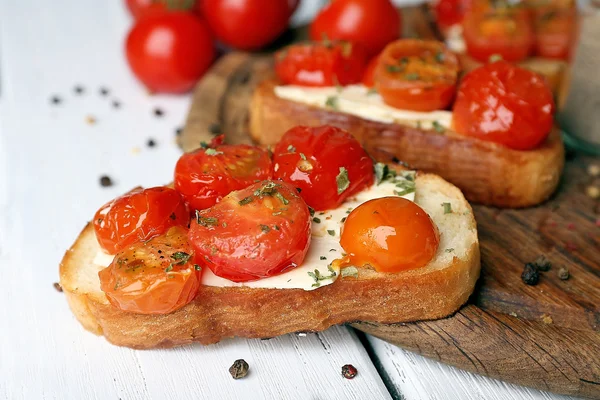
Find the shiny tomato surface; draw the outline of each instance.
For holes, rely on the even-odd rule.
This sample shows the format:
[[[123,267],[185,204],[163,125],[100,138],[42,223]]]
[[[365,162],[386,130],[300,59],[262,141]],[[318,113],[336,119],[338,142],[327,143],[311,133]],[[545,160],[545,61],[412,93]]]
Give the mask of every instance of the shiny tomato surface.
[[[275,56],[275,70],[279,79],[282,83],[306,86],[324,86],[345,85],[360,82],[367,62],[364,52],[360,49],[348,42],[337,42],[324,41],[308,43],[293,44],[277,52]]]
[[[156,237],[147,242],[141,242],[133,244],[117,253],[111,265],[99,272],[101,287],[111,304],[124,311],[145,314],[165,314],[173,312],[192,301],[197,294],[200,283],[200,268],[193,264],[193,251],[187,240],[187,229],[182,227],[172,227],[164,234]]]
[[[237,282],[250,281],[277,275],[302,264],[310,243],[310,213],[306,204],[298,195],[294,187],[286,183],[278,181],[261,181],[241,190],[232,192],[221,201],[211,208],[199,211],[191,224],[189,239],[195,250],[195,262],[210,269],[216,275]]]
[[[113,254],[134,243],[144,241],[163,233],[173,226],[187,226],[189,221],[189,214],[182,198],[175,190],[165,187],[155,187],[147,189],[135,189],[122,196],[115,199],[101,207],[95,214],[93,223],[97,239],[100,245],[106,252]]]
[[[346,221],[343,229],[340,244],[348,255],[350,264],[360,266],[368,264],[380,272],[399,272],[404,270],[418,268],[427,265],[437,252],[439,241],[439,235],[436,227],[427,213],[415,203],[400,197],[386,197],[368,201],[362,204],[351,212]]]
[[[498,143],[517,150],[529,150],[537,147],[546,139],[553,125],[553,115],[555,108],[552,94],[543,77],[534,72],[503,61],[499,61],[478,68],[470,72],[463,80],[459,88],[453,110],[453,124],[456,131],[465,135]]]
[[[463,32],[468,54],[480,62],[488,62],[491,56],[499,56],[506,61],[517,62],[526,58],[530,53],[534,44],[534,34],[531,19],[527,10],[522,7],[506,6],[499,6],[477,7],[473,6],[466,14],[463,21]]]
[[[193,14],[185,12],[169,12],[146,17],[136,21],[127,37],[126,46],[126,52],[127,60],[135,76],[152,92],[171,93],[182,93],[190,90],[211,65],[216,55],[213,45],[212,36],[208,28],[202,20]]]
[[[418,111],[430,111],[443,109],[449,106],[455,94],[457,80],[460,69],[458,60],[454,53],[450,52],[441,42],[412,39],[404,39],[389,44],[384,50],[380,57],[374,73],[375,86],[386,104],[397,108]]]
[[[374,79],[374,74],[378,63],[379,55],[377,55],[370,60],[364,72],[362,80],[362,84],[370,88],[374,87],[375,84]]]
[[[174,180],[175,189],[183,196],[191,211],[204,209],[212,206],[232,191],[242,189],[258,180],[270,179],[272,175],[270,157],[267,151],[257,147],[248,145],[219,145],[212,147],[199,149],[193,152],[182,155],[176,164]]]
[[[374,180],[373,163],[371,159],[356,139],[348,132],[332,126],[311,127],[299,126],[287,131],[275,148],[273,155],[274,177],[289,183],[299,190],[301,196],[309,206],[318,211],[336,208],[347,198],[372,185]]]
[[[297,4],[289,0],[206,0],[202,2],[202,14],[206,20],[217,39],[229,46],[243,50],[254,50],[259,49],[271,43],[286,29],[291,15]]]
[[[310,38],[315,41],[324,39],[337,40],[345,40],[360,45],[367,53],[368,57],[372,57],[379,53],[388,43],[398,38],[402,28],[401,14],[394,6],[390,0],[337,0],[331,2],[323,8],[315,18],[310,28]]]

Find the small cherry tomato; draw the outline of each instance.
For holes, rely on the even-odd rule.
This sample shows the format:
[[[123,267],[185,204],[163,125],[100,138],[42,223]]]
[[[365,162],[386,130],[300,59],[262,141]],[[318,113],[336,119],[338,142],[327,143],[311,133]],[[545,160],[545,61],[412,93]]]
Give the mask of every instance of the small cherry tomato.
[[[454,25],[461,23],[467,10],[469,9],[472,0],[437,0],[433,6],[434,11],[437,24],[442,29],[446,29]]]
[[[534,10],[534,22],[536,42],[535,43],[535,54],[541,57],[566,60],[569,59],[574,40],[576,24],[576,11],[573,9],[559,9],[548,7],[539,7]]]
[[[215,275],[237,282],[242,282],[274,276],[302,264],[310,243],[310,213],[306,204],[298,195],[294,187],[286,183],[277,181],[261,181],[241,190],[232,192],[210,209],[198,211],[191,224],[189,239],[196,252],[196,262],[211,269]]]
[[[306,86],[324,86],[345,85],[359,82],[362,78],[366,63],[365,52],[348,42],[336,42],[324,41],[289,45],[275,54],[275,70],[280,81],[285,84],[292,84]]]
[[[337,0],[331,2],[317,15],[310,28],[310,38],[315,41],[324,39],[337,40],[345,40],[362,46],[367,53],[367,57],[372,57],[379,53],[388,43],[398,38],[402,27],[400,13],[389,0]]]
[[[134,74],[151,92],[182,93],[190,90],[201,76],[207,71],[215,57],[215,53],[210,32],[207,27],[198,17],[186,12],[173,12],[150,16],[137,20],[127,37],[126,48],[127,60]]]
[[[197,1],[193,0],[126,0],[126,5],[134,19],[138,19],[174,11],[180,11],[195,10],[197,6]]]
[[[204,0],[202,6],[202,13],[215,36],[225,44],[243,50],[254,50],[259,49],[272,42],[286,29],[291,15],[291,10],[294,5],[288,0]]]
[[[376,67],[378,63],[379,55],[377,55],[370,60],[364,72],[362,80],[363,85],[364,85],[370,88],[374,87],[375,83],[374,82],[374,75]]]
[[[133,243],[147,240],[153,237],[164,233],[169,228],[173,226],[187,226],[189,221],[189,214],[181,197],[175,190],[165,187],[155,187],[147,189],[135,189],[122,196],[117,198],[103,206],[96,212],[93,223],[97,239],[101,247],[110,254],[114,254]]]
[[[436,227],[427,213],[415,203],[400,197],[386,197],[368,201],[362,204],[350,213],[344,225],[341,237],[340,244],[348,255],[350,264],[361,266],[368,264],[380,272],[395,272],[422,267],[428,264],[437,252],[439,241],[439,235]]]
[[[507,6],[472,7],[466,14],[463,21],[463,32],[468,54],[477,60],[486,63],[492,55],[500,55],[505,61],[517,62],[525,59],[533,48],[534,36],[531,20],[527,10],[521,7]]]
[[[450,52],[441,42],[412,39],[404,39],[392,43],[387,46],[380,57],[374,73],[375,85],[384,102],[390,106],[402,109],[418,111],[430,111],[443,109],[449,106],[454,96],[458,75],[460,69],[458,60],[454,53]]]
[[[178,161],[175,168],[174,184],[177,191],[182,194],[191,211],[204,209],[212,206],[232,191],[241,189],[257,181],[271,178],[272,174],[270,157],[267,151],[257,147],[248,145],[219,145],[215,147],[199,149],[193,152],[183,154]]]
[[[373,163],[371,159],[356,139],[348,132],[332,126],[311,127],[299,126],[287,131],[275,148],[273,155],[274,177],[289,183],[299,190],[301,196],[309,206],[318,211],[336,208],[347,198],[372,185],[374,180]]]
[[[99,275],[101,287],[111,304],[124,311],[145,314],[165,314],[173,312],[191,302],[197,294],[200,283],[200,267],[193,264],[193,251],[187,239],[187,229],[180,227],[171,227],[166,234],[155,237],[148,242],[136,243],[120,251],[115,257],[110,266],[100,271]]]
[[[546,139],[553,125],[553,113],[555,109],[552,93],[543,77],[534,72],[503,61],[499,61],[479,67],[466,75],[459,88],[453,110],[453,125],[455,130],[462,134],[498,143],[517,150],[529,150],[537,147]]]

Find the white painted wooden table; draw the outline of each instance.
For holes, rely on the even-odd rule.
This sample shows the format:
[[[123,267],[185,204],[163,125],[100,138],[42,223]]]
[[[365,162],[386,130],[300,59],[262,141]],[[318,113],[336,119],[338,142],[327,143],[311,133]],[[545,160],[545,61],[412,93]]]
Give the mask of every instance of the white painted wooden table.
[[[210,346],[190,346],[171,350],[139,351],[116,347],[82,329],[69,310],[63,295],[54,290],[52,283],[58,280],[58,263],[82,227],[102,203],[136,185],[152,186],[168,182],[180,152],[174,142],[175,129],[183,123],[190,97],[148,96],[130,75],[123,56],[123,43],[130,21],[120,1],[60,0],[51,1],[0,1],[0,305],[0,399],[215,399],[219,398],[316,399],[556,399],[560,397],[483,378],[428,360],[368,336],[363,344],[355,332],[343,326],[303,337],[290,335],[265,341],[236,339]],[[243,380],[233,381],[227,369],[238,357],[248,360],[251,373]],[[360,372],[354,380],[345,380],[340,374],[342,364],[353,363]],[[97,180],[106,173],[117,183],[112,188],[101,188]],[[311,0],[306,0],[299,19],[310,16]],[[55,94],[63,100],[60,105],[52,105],[49,99]],[[161,119],[152,114],[155,106],[165,111]],[[80,96],[73,92],[77,84],[86,89]],[[153,149],[145,145],[150,137],[158,143]],[[101,86],[110,90],[108,97],[99,95]],[[121,103],[119,110],[112,107],[113,100]],[[89,116],[97,121],[93,125],[85,122]]]

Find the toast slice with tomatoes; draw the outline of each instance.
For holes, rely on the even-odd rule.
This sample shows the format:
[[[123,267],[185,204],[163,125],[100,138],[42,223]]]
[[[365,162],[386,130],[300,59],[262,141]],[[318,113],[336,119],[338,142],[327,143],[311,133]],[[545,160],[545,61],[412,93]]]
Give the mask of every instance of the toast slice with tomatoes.
[[[94,258],[100,249],[91,222],[85,227],[73,245],[66,253],[60,265],[60,283],[73,313],[86,329],[96,334],[105,336],[108,341],[116,345],[142,349],[177,346],[193,342],[209,344],[231,337],[267,338],[293,332],[321,331],[333,325],[359,321],[382,323],[393,323],[442,318],[451,314],[466,302],[473,290],[480,271],[480,260],[476,224],[471,208],[459,189],[435,175],[418,173],[416,180],[415,200],[430,216],[440,232],[440,245],[434,258],[425,267],[396,273],[381,273],[368,268],[359,268],[356,275],[339,277],[334,283],[309,291],[298,289],[264,289],[241,287],[215,287],[201,285],[197,296],[193,301],[177,311],[162,315],[145,315],[121,311],[110,303],[101,289],[98,273],[103,267],[94,264]],[[445,203],[451,203],[451,208],[441,207]]]
[[[249,130],[254,140],[263,145],[274,145],[287,130],[300,124],[311,126],[330,124],[351,132],[371,155],[380,161],[400,160],[413,168],[437,174],[460,188],[469,201],[501,207],[516,208],[532,206],[545,201],[556,189],[564,164],[564,146],[559,132],[556,128],[541,146],[533,150],[524,151],[514,150],[495,143],[461,135],[449,130],[441,132],[402,125],[395,123],[383,123],[340,112],[330,108],[322,108],[281,98],[276,95],[274,90],[278,83],[275,79],[268,79],[259,84],[254,92],[249,109]]]

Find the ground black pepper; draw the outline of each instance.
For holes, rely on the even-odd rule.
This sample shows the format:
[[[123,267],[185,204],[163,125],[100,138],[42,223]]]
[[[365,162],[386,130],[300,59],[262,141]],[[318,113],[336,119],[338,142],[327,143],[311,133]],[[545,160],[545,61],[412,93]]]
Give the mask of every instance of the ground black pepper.
[[[85,91],[84,87],[80,85],[76,85],[74,88],[74,90],[75,94],[80,95],[84,93]]]
[[[100,177],[100,185],[103,187],[109,187],[113,185],[112,179],[108,176],[106,175],[104,175]]]
[[[157,117],[162,117],[164,115],[164,111],[161,109],[157,107],[153,110],[154,115]]]
[[[55,95],[53,96],[52,96],[50,100],[51,104],[56,105],[60,104],[62,101],[62,100],[59,96]]]
[[[211,123],[208,128],[209,132],[215,135],[217,135],[221,133],[221,128],[219,124],[217,123]]]
[[[176,135],[176,136],[180,136],[183,130],[180,126],[178,129],[177,127],[175,131]]]
[[[522,280],[525,284],[534,286],[535,285],[539,282],[539,272],[534,263],[526,263],[523,271],[521,275]]]
[[[357,374],[357,370],[354,366],[350,364],[345,364],[347,365],[342,366],[342,376],[347,379],[353,379]]]
[[[121,103],[117,100],[113,100],[112,104],[113,108],[116,108],[117,109],[121,107]]]
[[[109,94],[109,90],[107,88],[103,87],[102,86],[99,90],[100,95],[103,96],[107,96]]]
[[[156,146],[156,143],[154,139],[150,138],[147,142],[147,146],[151,148]]]
[[[249,366],[247,362],[243,359],[237,359],[229,369],[229,371],[233,379],[239,379],[243,378],[248,374]]]

